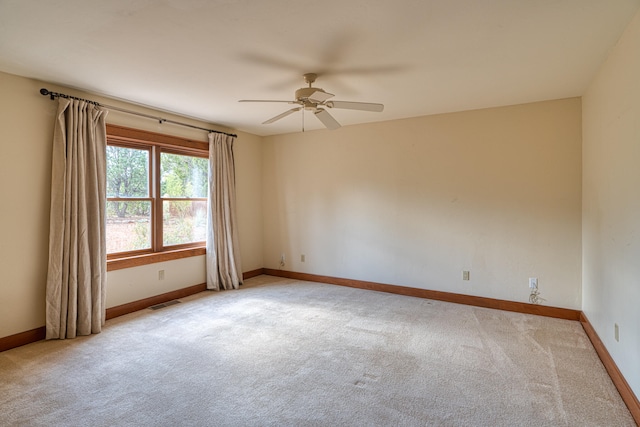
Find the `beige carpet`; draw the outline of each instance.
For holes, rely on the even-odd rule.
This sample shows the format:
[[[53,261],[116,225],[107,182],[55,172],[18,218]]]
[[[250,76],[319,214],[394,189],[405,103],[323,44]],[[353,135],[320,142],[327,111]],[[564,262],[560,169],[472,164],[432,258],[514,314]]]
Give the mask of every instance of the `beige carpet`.
[[[41,342],[0,353],[0,425],[85,426],[420,426],[634,426],[634,422],[578,322],[539,317],[343,287],[262,276],[248,281],[240,291],[208,292],[183,299],[181,303],[158,310],[146,310],[109,321],[101,334],[74,340]]]

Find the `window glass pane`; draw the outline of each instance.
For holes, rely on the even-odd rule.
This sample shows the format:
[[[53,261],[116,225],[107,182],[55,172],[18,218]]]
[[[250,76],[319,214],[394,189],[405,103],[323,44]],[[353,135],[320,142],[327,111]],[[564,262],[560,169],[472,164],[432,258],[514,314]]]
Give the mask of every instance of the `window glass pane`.
[[[166,198],[179,197],[199,197],[206,198],[208,185],[208,159],[204,158],[185,155],[181,155],[163,152],[161,155],[161,184],[161,195]]]
[[[163,245],[166,246],[196,242],[202,241],[206,241],[206,212],[207,202],[202,200],[184,201],[167,201],[166,199],[163,203]]]
[[[131,251],[151,248],[151,201],[138,201],[124,202],[108,201],[106,208],[106,237],[107,253]]]
[[[107,148],[107,197],[149,197],[149,151],[145,150],[108,145]]]

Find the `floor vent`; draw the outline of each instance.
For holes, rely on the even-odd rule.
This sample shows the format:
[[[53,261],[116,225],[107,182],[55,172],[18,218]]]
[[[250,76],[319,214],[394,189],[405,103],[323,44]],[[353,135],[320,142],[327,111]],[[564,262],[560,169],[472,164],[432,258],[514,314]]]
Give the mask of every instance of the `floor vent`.
[[[157,310],[163,308],[173,305],[181,303],[181,301],[177,300],[172,300],[167,302],[155,305],[149,307],[149,309],[153,310]]]

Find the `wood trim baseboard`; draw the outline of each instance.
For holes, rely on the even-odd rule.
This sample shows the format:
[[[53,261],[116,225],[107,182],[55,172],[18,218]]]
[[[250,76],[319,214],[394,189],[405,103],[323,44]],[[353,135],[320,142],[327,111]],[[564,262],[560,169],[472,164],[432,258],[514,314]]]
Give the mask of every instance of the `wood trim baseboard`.
[[[206,290],[206,283],[196,285],[184,288],[158,295],[113,307],[106,310],[106,318],[107,320],[127,314],[148,308],[154,305],[163,303],[177,299],[182,298],[202,292]]]
[[[581,311],[580,322],[584,330],[613,382],[632,415],[637,425],[640,425],[640,402],[622,374],[604,344],[601,340],[585,314]]]
[[[206,283],[201,284],[185,288],[154,296],[140,300],[107,309],[106,312],[106,318],[107,320],[127,314],[148,308],[149,307],[176,299],[182,298],[202,292],[207,290]],[[242,273],[243,275],[243,280],[263,274],[263,268]]]
[[[264,268],[260,268],[258,269],[246,272],[243,273],[243,280],[246,280],[264,274]]]
[[[44,326],[38,328],[12,335],[6,337],[0,338],[0,352],[1,352],[35,342],[45,339],[46,334],[46,330]]]
[[[517,302],[446,292],[400,286],[364,281],[288,271],[265,268],[264,274],[280,277],[345,286],[417,297],[461,304],[509,311],[577,321],[579,320],[581,311],[576,310]]]

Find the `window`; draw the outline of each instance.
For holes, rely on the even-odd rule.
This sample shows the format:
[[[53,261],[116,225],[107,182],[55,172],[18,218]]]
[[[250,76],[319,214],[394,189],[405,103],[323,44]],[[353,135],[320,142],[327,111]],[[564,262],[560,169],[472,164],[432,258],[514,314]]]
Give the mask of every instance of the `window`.
[[[133,264],[138,265],[156,261],[147,255],[182,251],[186,253],[175,257],[189,256],[204,253],[206,235],[208,180],[208,143],[108,125],[107,130],[107,177],[106,233],[108,261],[136,257],[148,260]],[[188,251],[195,248],[203,249],[195,252]],[[167,260],[166,256],[155,260]]]
[[[107,193],[106,216],[107,254],[153,249],[152,238],[153,231],[152,222],[153,203],[151,187],[151,171],[152,147],[140,148],[112,145],[107,145]]]

